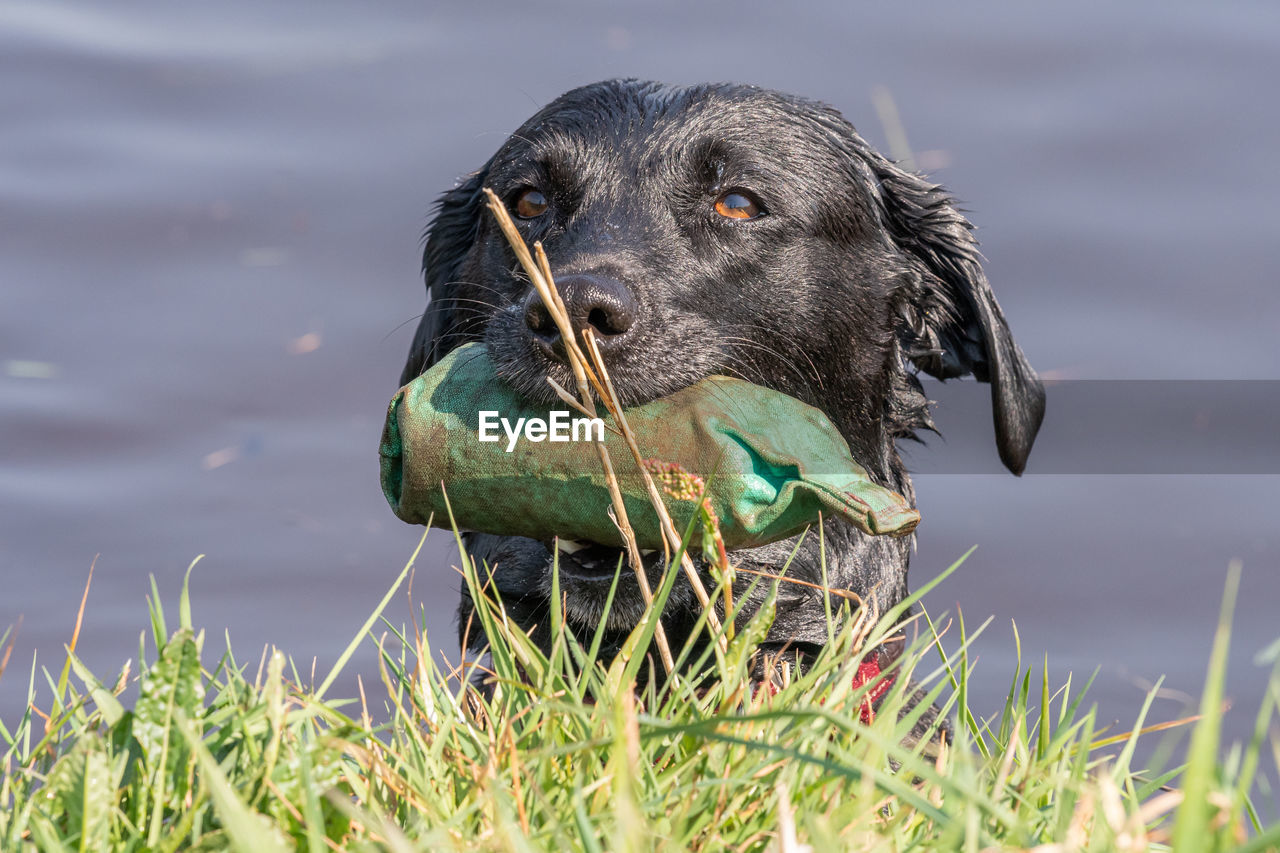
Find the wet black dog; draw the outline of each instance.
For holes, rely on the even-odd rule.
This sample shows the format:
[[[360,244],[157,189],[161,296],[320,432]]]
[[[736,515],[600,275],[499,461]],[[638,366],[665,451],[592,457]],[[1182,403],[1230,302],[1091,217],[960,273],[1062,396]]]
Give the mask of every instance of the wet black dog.
[[[629,80],[599,83],[568,92],[532,117],[479,170],[442,197],[425,245],[424,267],[429,299],[401,379],[407,383],[451,349],[467,341],[484,340],[504,377],[531,396],[554,400],[546,376],[573,388],[557,333],[482,201],[481,187],[490,187],[504,200],[528,242],[542,241],[575,326],[594,326],[621,398],[634,404],[664,396],[711,374],[729,374],[785,392],[825,411],[877,481],[912,498],[912,487],[894,443],[932,426],[917,370],[943,379],[970,374],[991,385],[998,452],[1010,471],[1021,473],[1044,412],[1043,388],[1014,341],[980,267],[969,224],[939,187],[897,167],[874,151],[834,109],[813,101],[742,85],[675,87]],[[911,538],[869,537],[840,521],[827,521],[825,529],[829,581],[888,608],[905,597]],[[472,534],[468,544],[479,561],[498,567],[493,580],[520,624],[544,627],[549,623],[550,542]],[[598,626],[620,551],[588,543],[564,543],[560,564],[569,622],[587,632]],[[812,654],[828,637],[821,594],[799,585],[783,584],[767,648]],[[624,637],[644,605],[634,578],[625,570],[607,624],[606,653]],[[698,610],[691,590],[681,577],[663,619],[673,645],[678,647]],[[735,563],[768,572],[784,562],[797,544],[790,540],[732,554]],[[809,535],[788,574],[819,583],[818,536]],[[466,648],[483,648],[465,591],[459,617]]]

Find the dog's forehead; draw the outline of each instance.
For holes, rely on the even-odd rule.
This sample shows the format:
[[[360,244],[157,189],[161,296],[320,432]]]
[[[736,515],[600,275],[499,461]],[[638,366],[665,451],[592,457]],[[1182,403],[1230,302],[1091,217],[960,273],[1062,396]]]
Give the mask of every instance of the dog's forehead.
[[[836,144],[842,134],[854,131],[835,111],[822,104],[775,91],[738,84],[712,84],[682,87],[635,81],[610,81],[569,91],[533,116],[512,136],[497,159],[508,162],[544,160],[625,163],[647,172],[691,158],[764,158],[784,168],[792,159],[811,168],[819,162],[833,163],[841,157]]]

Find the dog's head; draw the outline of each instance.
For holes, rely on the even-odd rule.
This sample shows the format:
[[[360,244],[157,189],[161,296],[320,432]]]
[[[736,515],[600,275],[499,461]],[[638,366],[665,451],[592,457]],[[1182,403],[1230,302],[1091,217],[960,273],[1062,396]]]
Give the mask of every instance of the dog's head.
[[[835,110],[820,103],[744,85],[674,87],[630,80],[597,83],[567,93],[527,120],[482,167],[442,197],[423,254],[429,300],[401,379],[406,383],[463,341],[485,340],[503,376],[529,396],[553,399],[547,376],[573,387],[558,334],[481,199],[486,186],[504,201],[529,244],[541,240],[575,327],[593,326],[623,402],[643,402],[671,393],[713,373],[729,374],[791,394],[825,411],[840,428],[859,461],[885,482],[902,485],[894,441],[931,425],[917,370],[943,379],[970,374],[991,384],[997,444],[1003,462],[1020,474],[1043,415],[1043,389],[1013,339],[979,264],[969,224],[939,187],[894,165],[874,151]]]

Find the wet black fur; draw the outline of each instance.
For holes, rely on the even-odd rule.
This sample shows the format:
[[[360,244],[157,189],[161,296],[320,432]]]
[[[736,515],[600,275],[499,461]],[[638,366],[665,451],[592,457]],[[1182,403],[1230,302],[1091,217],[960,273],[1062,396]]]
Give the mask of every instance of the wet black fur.
[[[567,368],[535,347],[519,306],[531,287],[482,202],[481,187],[491,187],[511,208],[524,188],[537,187],[551,202],[547,215],[520,223],[527,241],[542,240],[556,276],[590,272],[625,283],[641,311],[627,345],[610,359],[610,371],[626,403],[653,400],[714,373],[731,374],[790,394],[823,410],[841,430],[856,457],[878,481],[914,499],[911,483],[894,444],[933,427],[917,371],[943,378],[971,375],[990,384],[1000,458],[1020,474],[1044,413],[1044,390],[1013,339],[980,267],[970,225],[940,187],[882,158],[831,106],[742,84],[675,87],[626,79],[593,84],[566,93],[532,117],[476,172],[442,197],[427,237],[423,268],[430,298],[401,378],[406,383],[451,349],[471,339],[487,342],[504,377],[529,394],[552,399],[545,375],[573,387]],[[841,521],[828,521],[825,528],[829,581],[888,607],[905,597],[911,538],[869,537]],[[551,560],[546,544],[528,539],[471,534],[468,547],[490,567],[507,606],[524,625],[547,626]],[[812,652],[828,637],[821,596],[798,585],[783,584],[768,647]],[[605,588],[562,576],[570,622],[587,632],[600,620]],[[642,607],[636,582],[624,571],[605,647],[618,644]],[[721,219],[712,208],[717,195],[729,189],[748,189],[762,204],[766,215],[750,221]],[[697,605],[682,577],[663,618],[674,645],[686,634]],[[795,539],[734,554],[739,565],[769,571],[787,560]],[[790,576],[820,583],[817,535],[809,535],[790,569]],[[467,648],[483,646],[464,590],[459,622]]]

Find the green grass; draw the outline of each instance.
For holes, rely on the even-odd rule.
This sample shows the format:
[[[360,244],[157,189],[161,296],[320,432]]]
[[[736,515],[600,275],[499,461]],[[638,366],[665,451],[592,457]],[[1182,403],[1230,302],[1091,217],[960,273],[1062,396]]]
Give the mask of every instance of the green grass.
[[[407,569],[320,687],[308,689],[279,650],[248,666],[227,650],[215,658],[193,620],[185,582],[176,629],[171,630],[153,585],[150,632],[155,652],[140,651],[139,672],[101,681],[70,653],[60,675],[31,671],[29,712],[11,728],[0,727],[4,760],[0,789],[0,850],[588,850],[982,850],[994,848],[1061,850],[1161,849],[1262,851],[1280,847],[1280,826],[1262,827],[1248,798],[1263,764],[1280,763],[1274,728],[1280,689],[1280,643],[1264,655],[1271,685],[1250,743],[1225,749],[1219,739],[1229,620],[1238,572],[1229,581],[1202,702],[1183,766],[1156,774],[1130,767],[1143,719],[1126,735],[1102,734],[1077,684],[1052,687],[1047,666],[1019,666],[1002,709],[969,705],[967,648],[976,634],[959,623],[939,640],[928,621],[901,664],[955,720],[955,743],[945,750],[929,739],[903,745],[914,716],[899,720],[901,677],[869,726],[858,719],[864,689],[851,686],[860,652],[885,636],[898,611],[876,622],[831,598],[833,642],[821,658],[771,696],[747,678],[755,645],[772,617],[768,604],[729,641],[727,653],[686,662],[714,679],[634,690],[656,622],[652,608],[617,659],[603,661],[593,643],[575,641],[553,612],[554,649],[545,656],[504,619],[501,603],[477,585],[475,568],[460,558],[489,638],[497,689],[487,703],[464,691],[418,628],[398,631],[380,618]],[[334,700],[326,694],[359,642],[378,643],[382,685],[356,699]],[[136,680],[139,696],[130,710],[117,698]]]

